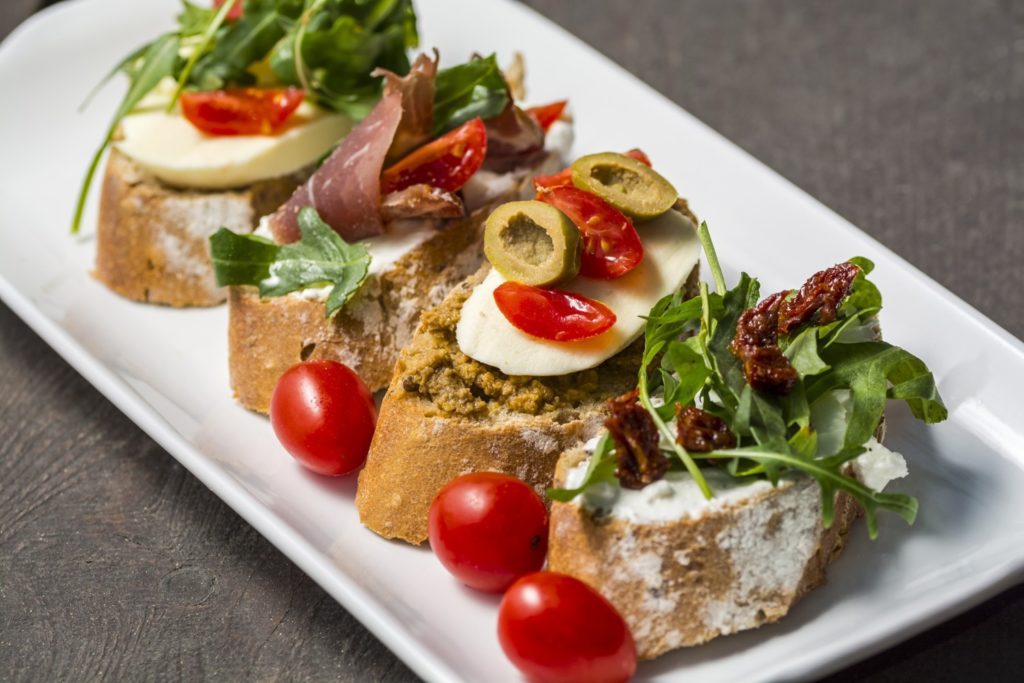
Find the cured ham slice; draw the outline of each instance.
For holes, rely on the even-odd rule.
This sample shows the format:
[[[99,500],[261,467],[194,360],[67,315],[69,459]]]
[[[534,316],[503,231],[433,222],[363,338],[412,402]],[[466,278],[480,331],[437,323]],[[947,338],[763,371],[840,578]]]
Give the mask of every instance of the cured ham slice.
[[[306,207],[315,207],[323,220],[349,242],[382,234],[384,229],[380,213],[380,176],[383,165],[401,120],[403,111],[401,93],[393,91],[386,93],[367,117],[350,132],[316,171],[270,219],[270,228],[278,243],[290,243],[299,239],[300,233],[297,222],[298,211]]]

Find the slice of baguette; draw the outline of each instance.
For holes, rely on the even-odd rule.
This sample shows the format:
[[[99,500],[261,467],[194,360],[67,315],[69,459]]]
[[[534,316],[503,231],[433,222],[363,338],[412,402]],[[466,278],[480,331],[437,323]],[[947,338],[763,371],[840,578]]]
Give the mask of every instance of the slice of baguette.
[[[685,517],[674,521],[640,523],[619,517],[596,515],[578,501],[553,503],[551,510],[548,569],[576,577],[592,586],[614,604],[630,627],[640,659],[651,659],[675,648],[701,644],[719,636],[750,629],[781,619],[800,598],[825,582],[827,566],[843,551],[851,525],[863,512],[853,498],[841,492],[836,495],[834,522],[829,530],[821,523],[821,493],[816,480],[802,476],[783,479],[778,485],[741,500],[714,505],[696,518]],[[564,486],[569,471],[588,456],[579,445],[559,459],[555,477],[556,486]],[[885,426],[880,424],[875,436],[881,441]]]
[[[453,291],[440,306],[424,314],[412,343],[402,351],[390,386],[382,404],[374,438],[358,483],[356,503],[363,524],[381,536],[420,545],[427,537],[428,508],[439,489],[458,475],[474,471],[500,471],[519,477],[542,495],[551,482],[558,457],[567,447],[598,432],[602,424],[605,401],[634,387],[644,341],[639,340],[597,368],[561,377],[509,377],[496,369],[471,360],[460,351],[455,340],[455,329],[463,303],[490,268],[486,266]],[[699,268],[695,266],[684,287],[688,295],[696,295]]]
[[[271,395],[281,374],[300,361],[314,359],[336,360],[350,366],[374,392],[388,386],[400,349],[410,342],[421,311],[439,303],[454,286],[478,269],[482,259],[482,227],[489,210],[484,208],[450,225],[399,259],[383,273],[371,274],[354,298],[334,318],[326,319],[324,299],[298,293],[276,298],[260,298],[257,288],[249,286],[230,287],[229,303],[229,368],[232,387],[238,401],[250,410],[268,414]]]
[[[227,290],[216,286],[209,253],[209,236],[222,226],[243,233],[252,232],[260,217],[281,205],[308,175],[309,170],[256,183],[247,187],[229,191],[204,191],[177,189],[162,183],[116,149],[111,150],[102,187],[97,234],[95,277],[115,292],[131,300],[180,307],[209,306],[220,304],[226,299]]]

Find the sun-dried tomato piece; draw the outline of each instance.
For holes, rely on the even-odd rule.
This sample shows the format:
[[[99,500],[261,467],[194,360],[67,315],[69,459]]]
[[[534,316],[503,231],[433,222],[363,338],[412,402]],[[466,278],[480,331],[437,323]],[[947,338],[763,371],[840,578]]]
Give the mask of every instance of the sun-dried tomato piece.
[[[736,446],[737,442],[725,421],[709,412],[693,406],[684,407],[678,403],[676,407],[678,436],[677,441],[686,451],[706,453],[712,451],[732,448]]]
[[[772,295],[742,313],[737,323],[736,335],[730,346],[730,350],[743,361],[745,378],[752,388],[770,393],[787,394],[797,382],[797,373],[778,345],[779,314],[780,308],[791,291],[786,290]]]
[[[662,478],[669,467],[669,462],[659,448],[659,436],[652,417],[642,406],[637,403],[638,390],[633,391],[607,401],[609,415],[604,424],[615,444],[618,466],[615,474],[624,488],[640,489]]]
[[[848,294],[855,278],[861,269],[854,263],[844,262],[814,274],[803,285],[796,296],[782,303],[779,313],[778,331],[787,334],[810,321],[818,313],[817,323],[826,324],[835,321],[840,303]]]

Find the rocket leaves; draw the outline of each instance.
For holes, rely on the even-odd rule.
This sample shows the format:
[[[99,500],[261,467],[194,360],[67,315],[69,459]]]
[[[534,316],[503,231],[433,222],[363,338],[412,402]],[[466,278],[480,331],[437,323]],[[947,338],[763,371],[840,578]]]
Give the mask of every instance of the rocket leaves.
[[[210,238],[212,260],[218,286],[237,285],[258,286],[261,297],[275,297],[313,287],[330,286],[326,302],[326,316],[331,317],[344,307],[359,290],[367,275],[371,257],[366,247],[360,243],[348,244],[320,218],[315,209],[308,207],[299,211],[298,220],[301,237],[298,242],[281,246],[255,235],[239,235],[223,227]]]
[[[927,423],[939,422],[948,416],[931,373],[919,358],[878,338],[877,314],[883,303],[878,289],[867,277],[874,265],[860,256],[849,260],[861,268],[839,309],[838,318],[823,325],[813,320],[778,340],[799,378],[790,392],[780,396],[755,390],[746,381],[741,360],[730,350],[740,315],[761,299],[759,282],[744,273],[732,289],[727,288],[705,225],[699,233],[717,286],[714,294],[702,283],[700,295],[685,301],[679,293],[659,301],[649,314],[639,380],[640,400],[662,433],[662,450],[678,457],[674,467],[688,470],[698,485],[707,485],[700,469],[716,466],[737,477],[763,476],[776,485],[787,472],[813,477],[821,487],[823,524],[827,527],[833,523],[835,495],[841,491],[853,497],[865,510],[870,537],[877,535],[876,511],[890,510],[912,524],[917,512],[917,501],[905,495],[875,491],[851,475],[848,463],[862,453],[876,433],[887,401],[903,400],[917,418]],[[680,453],[681,447],[661,428],[678,406],[696,406],[722,419],[738,442],[736,447],[704,453]],[[586,476],[578,489],[549,491],[553,500],[569,500],[599,482],[613,482],[614,450],[606,438],[591,459]],[[696,475],[691,464],[700,463]]]

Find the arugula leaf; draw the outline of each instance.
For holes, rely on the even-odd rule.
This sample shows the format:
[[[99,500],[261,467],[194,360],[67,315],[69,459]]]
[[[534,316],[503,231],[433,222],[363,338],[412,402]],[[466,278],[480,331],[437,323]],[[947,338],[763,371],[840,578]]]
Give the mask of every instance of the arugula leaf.
[[[829,372],[811,379],[807,386],[807,398],[812,405],[828,391],[839,388],[850,389],[852,400],[844,443],[844,452],[863,446],[873,434],[881,418],[888,398],[904,400],[916,417],[930,424],[947,418],[947,411],[940,398],[931,373],[921,360],[904,350],[881,341],[845,344],[836,344],[824,349],[822,359],[832,367]],[[890,382],[894,385],[891,395],[888,386]]]
[[[216,9],[211,6],[209,7],[194,4],[188,0],[182,0],[183,10],[177,17],[179,28],[179,33],[181,37],[188,37],[202,34],[206,28],[211,22],[216,13]]]
[[[135,69],[129,62],[127,71],[131,80],[128,90],[121,104],[115,113],[101,144],[92,158],[79,193],[72,221],[71,233],[76,235],[79,230],[86,200],[100,160],[111,141],[122,119],[165,77],[172,75],[178,59],[179,37],[172,32],[161,36],[147,46],[141,57],[141,64]]]
[[[805,458],[786,452],[775,452],[758,446],[710,452],[698,457],[710,459],[748,459],[776,470],[789,469],[800,471],[815,478],[821,490],[823,526],[831,528],[834,518],[834,499],[837,491],[843,491],[852,496],[864,509],[870,538],[877,538],[877,526],[876,511],[883,509],[898,513],[909,525],[914,523],[918,510],[918,502],[915,498],[902,494],[885,493],[876,491],[862,484],[855,478],[842,474],[836,464]]]
[[[434,134],[439,134],[456,127],[476,117],[487,119],[503,112],[511,97],[494,53],[485,58],[475,58],[468,62],[438,71],[435,82],[435,95],[433,111]]]
[[[798,334],[786,347],[784,354],[790,361],[801,377],[817,375],[829,369],[828,365],[818,356],[818,330],[813,327],[807,327]]]
[[[298,220],[301,237],[298,242],[281,246],[258,236],[236,234],[226,228],[222,228],[210,238],[212,259],[218,286],[237,285],[251,285],[259,287],[261,297],[275,297],[310,287],[331,285],[331,289],[326,301],[326,316],[331,317],[347,304],[363,284],[367,275],[371,257],[364,244],[347,244],[337,233],[321,220],[315,209],[307,207],[299,211]]]
[[[418,44],[414,12],[410,0],[315,0],[291,22],[269,56],[270,68],[283,83],[304,88],[309,96],[321,105],[356,118],[364,117],[379,96],[381,79],[368,75],[377,66],[402,74],[407,73],[410,67],[406,51]]]
[[[257,285],[263,280],[270,277],[270,267],[276,260],[281,247],[270,240],[251,234],[237,234],[227,228],[223,227],[210,237],[212,261],[214,268],[216,282],[219,287],[234,285]]]
[[[192,51],[178,77],[176,88],[167,106],[167,112],[172,112],[189,78],[192,71],[200,57],[207,51],[217,30],[223,25],[229,12],[240,0],[226,0],[221,7],[208,18],[208,23],[199,33],[199,38],[197,44],[191,46]],[[186,15],[178,18],[181,24],[183,18],[191,22],[197,21],[197,16],[187,14],[188,6],[186,1]],[[191,26],[186,30],[195,31],[199,26]],[[181,35],[188,35],[183,24]]]

